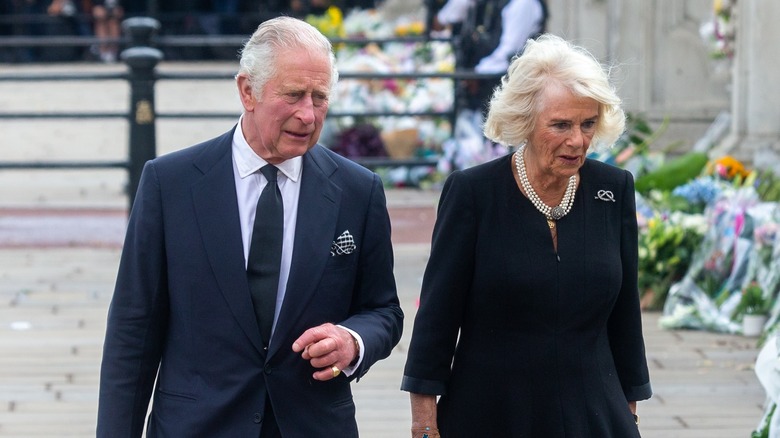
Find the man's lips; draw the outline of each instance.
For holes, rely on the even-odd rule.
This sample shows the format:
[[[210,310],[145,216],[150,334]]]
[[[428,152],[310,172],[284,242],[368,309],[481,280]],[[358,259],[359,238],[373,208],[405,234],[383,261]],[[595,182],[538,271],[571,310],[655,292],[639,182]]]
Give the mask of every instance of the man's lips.
[[[291,131],[285,131],[285,133],[291,136],[302,139],[310,136],[312,134],[310,133],[299,133]]]

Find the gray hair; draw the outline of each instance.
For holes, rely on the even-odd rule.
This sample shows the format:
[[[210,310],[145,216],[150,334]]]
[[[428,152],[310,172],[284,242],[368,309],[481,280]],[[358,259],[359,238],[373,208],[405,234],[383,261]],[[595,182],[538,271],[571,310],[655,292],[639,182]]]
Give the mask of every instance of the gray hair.
[[[329,58],[331,66],[331,77],[330,90],[332,94],[338,80],[338,72],[334,53],[330,41],[315,28],[304,21],[291,17],[281,16],[262,22],[241,50],[240,65],[237,76],[246,75],[252,87],[254,96],[259,99],[267,82],[277,74],[277,60],[279,55],[283,56],[285,50],[305,48],[312,53],[322,53]]]
[[[621,100],[610,82],[610,71],[602,66],[587,50],[550,34],[545,34],[534,40],[529,38],[522,54],[514,58],[491,99],[487,118],[484,127],[485,136],[501,144],[516,146],[526,141],[535,127],[535,121],[544,104],[541,99],[542,90],[552,82],[561,83],[577,96],[591,98],[598,102],[599,117],[592,144],[611,146],[625,129],[625,114],[621,107]]]

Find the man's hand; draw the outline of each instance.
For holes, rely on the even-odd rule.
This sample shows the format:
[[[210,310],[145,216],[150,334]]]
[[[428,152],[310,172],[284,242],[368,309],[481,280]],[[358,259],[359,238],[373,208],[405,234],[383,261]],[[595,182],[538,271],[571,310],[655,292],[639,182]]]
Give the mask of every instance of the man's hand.
[[[292,348],[294,352],[301,353],[302,358],[309,361],[313,367],[319,370],[312,375],[315,380],[326,381],[336,377],[342,370],[350,365],[357,355],[357,350],[355,340],[347,330],[329,323],[308,329],[293,343]]]

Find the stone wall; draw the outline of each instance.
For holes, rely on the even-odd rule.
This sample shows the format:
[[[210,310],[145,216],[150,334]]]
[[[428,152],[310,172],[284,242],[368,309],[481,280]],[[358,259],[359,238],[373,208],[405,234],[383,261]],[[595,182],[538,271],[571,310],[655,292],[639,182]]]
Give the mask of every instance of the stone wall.
[[[672,152],[682,153],[698,145],[710,148],[712,155],[730,154],[757,167],[773,166],[780,174],[780,57],[776,44],[780,39],[780,8],[775,0],[721,0],[737,2],[735,57],[716,60],[712,55],[713,48],[700,34],[701,25],[714,20],[714,0],[546,0],[550,11],[548,30],[587,48],[602,61],[613,66],[619,89],[627,111],[643,116],[656,129],[668,121],[668,125],[652,147],[658,149],[672,148]],[[409,11],[420,11],[422,0],[386,0],[386,4]],[[712,130],[716,125],[729,127],[722,130]]]
[[[668,116],[670,124],[664,133],[651,147],[660,149],[672,146],[677,153],[689,150],[700,139],[719,113],[730,110],[731,60],[715,60],[710,54],[710,49],[698,31],[703,23],[712,19],[713,7],[711,0],[547,0],[550,11],[548,30],[586,47],[603,62],[614,65],[620,94],[624,100],[626,110],[643,116],[657,129]]]

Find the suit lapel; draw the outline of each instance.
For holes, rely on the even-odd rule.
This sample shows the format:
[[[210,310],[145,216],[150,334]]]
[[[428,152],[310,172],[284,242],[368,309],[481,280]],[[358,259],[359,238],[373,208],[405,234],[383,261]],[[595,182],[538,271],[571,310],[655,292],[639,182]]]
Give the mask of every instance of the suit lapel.
[[[259,329],[253,309],[246,276],[240,225],[231,154],[232,131],[218,139],[199,156],[194,163],[204,174],[201,180],[194,184],[192,191],[195,212],[205,250],[220,289],[232,313],[247,336],[258,351],[264,352],[259,337]]]
[[[313,294],[330,255],[330,246],[333,241],[341,199],[341,189],[328,178],[337,169],[337,165],[317,145],[303,157],[303,167],[294,245],[289,277],[283,302],[275,329],[274,339],[281,339],[284,332],[290,329],[306,307]],[[280,347],[279,342],[271,341],[269,356],[273,355]]]

